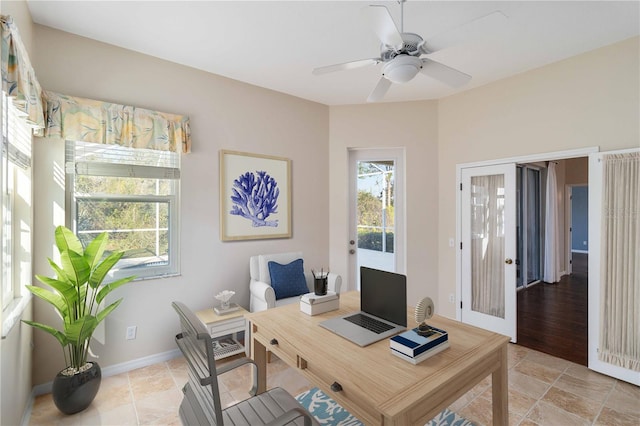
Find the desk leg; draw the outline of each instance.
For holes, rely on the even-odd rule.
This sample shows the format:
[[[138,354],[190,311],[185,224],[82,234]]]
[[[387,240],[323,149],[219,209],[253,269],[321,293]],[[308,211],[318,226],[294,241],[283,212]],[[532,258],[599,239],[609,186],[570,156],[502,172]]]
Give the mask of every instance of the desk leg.
[[[267,352],[265,346],[257,340],[251,338],[251,357],[257,365],[257,385],[258,383],[257,393],[260,394],[266,391],[266,381],[267,371],[266,354]]]
[[[492,373],[492,394],[493,422],[494,426],[504,426],[508,425],[509,412],[508,407],[508,351],[506,342],[499,350],[499,354],[500,364],[499,368]]]

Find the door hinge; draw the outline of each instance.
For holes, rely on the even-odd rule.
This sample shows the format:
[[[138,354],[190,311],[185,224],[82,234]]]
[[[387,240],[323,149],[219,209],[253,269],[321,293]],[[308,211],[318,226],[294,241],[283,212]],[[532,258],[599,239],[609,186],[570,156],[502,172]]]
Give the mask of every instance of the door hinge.
[[[461,301],[460,301],[460,308],[461,310],[463,306],[463,302]]]
[[[463,243],[461,242],[460,242],[460,247],[461,251],[463,247]]]
[[[460,187],[459,185],[460,189],[461,192],[463,188],[463,187],[462,183],[460,183]]]

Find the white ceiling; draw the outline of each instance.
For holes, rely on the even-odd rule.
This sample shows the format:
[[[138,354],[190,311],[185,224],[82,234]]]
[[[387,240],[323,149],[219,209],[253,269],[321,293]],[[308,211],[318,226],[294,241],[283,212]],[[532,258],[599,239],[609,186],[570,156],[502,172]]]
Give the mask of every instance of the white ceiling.
[[[27,0],[33,19],[37,23],[277,91],[329,105],[364,103],[380,77],[382,64],[318,76],[310,74],[315,67],[379,56],[379,41],[363,16],[362,9],[371,4],[385,4],[398,25],[400,18],[400,5],[396,2],[338,1],[83,1]],[[472,88],[638,35],[640,31],[640,1],[533,1],[427,1],[409,0],[404,7],[404,31],[419,34],[428,41],[437,35],[449,46],[432,54],[430,58],[474,76],[469,84],[459,89],[452,89],[421,74],[405,85],[392,85],[384,101],[398,101],[434,99]],[[498,10],[507,16],[500,24],[478,29],[467,23]],[[449,40],[447,35],[458,36],[458,41]]]

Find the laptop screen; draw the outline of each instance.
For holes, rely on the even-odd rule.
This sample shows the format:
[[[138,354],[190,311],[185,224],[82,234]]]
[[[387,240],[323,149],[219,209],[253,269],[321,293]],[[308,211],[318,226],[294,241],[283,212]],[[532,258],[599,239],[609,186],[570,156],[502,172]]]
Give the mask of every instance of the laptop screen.
[[[361,267],[360,271],[361,277],[361,310],[364,312],[405,327],[407,326],[406,283],[406,276],[400,274],[378,270],[366,267]]]

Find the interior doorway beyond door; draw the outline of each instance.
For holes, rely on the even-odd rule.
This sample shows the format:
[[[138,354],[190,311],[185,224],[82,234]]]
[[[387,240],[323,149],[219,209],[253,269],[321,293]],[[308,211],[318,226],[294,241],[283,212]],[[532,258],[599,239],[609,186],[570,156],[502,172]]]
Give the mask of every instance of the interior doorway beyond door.
[[[517,328],[518,344],[584,365],[588,364],[588,248],[586,244],[587,214],[588,207],[585,199],[573,206],[571,193],[575,188],[587,188],[589,164],[586,157],[558,160],[557,164],[562,165],[563,175],[558,177],[558,196],[566,194],[566,202],[559,205],[564,205],[565,212],[560,211],[559,216],[564,218],[566,262],[564,274],[559,282],[550,284],[544,282],[519,290],[517,297]],[[580,245],[574,245],[572,236],[578,237]],[[566,186],[568,190],[562,190]]]
[[[588,253],[573,253],[573,272],[569,275],[564,275],[558,283],[552,284],[541,283],[519,291],[517,295],[517,328],[518,344],[533,349],[586,366],[588,359]]]

